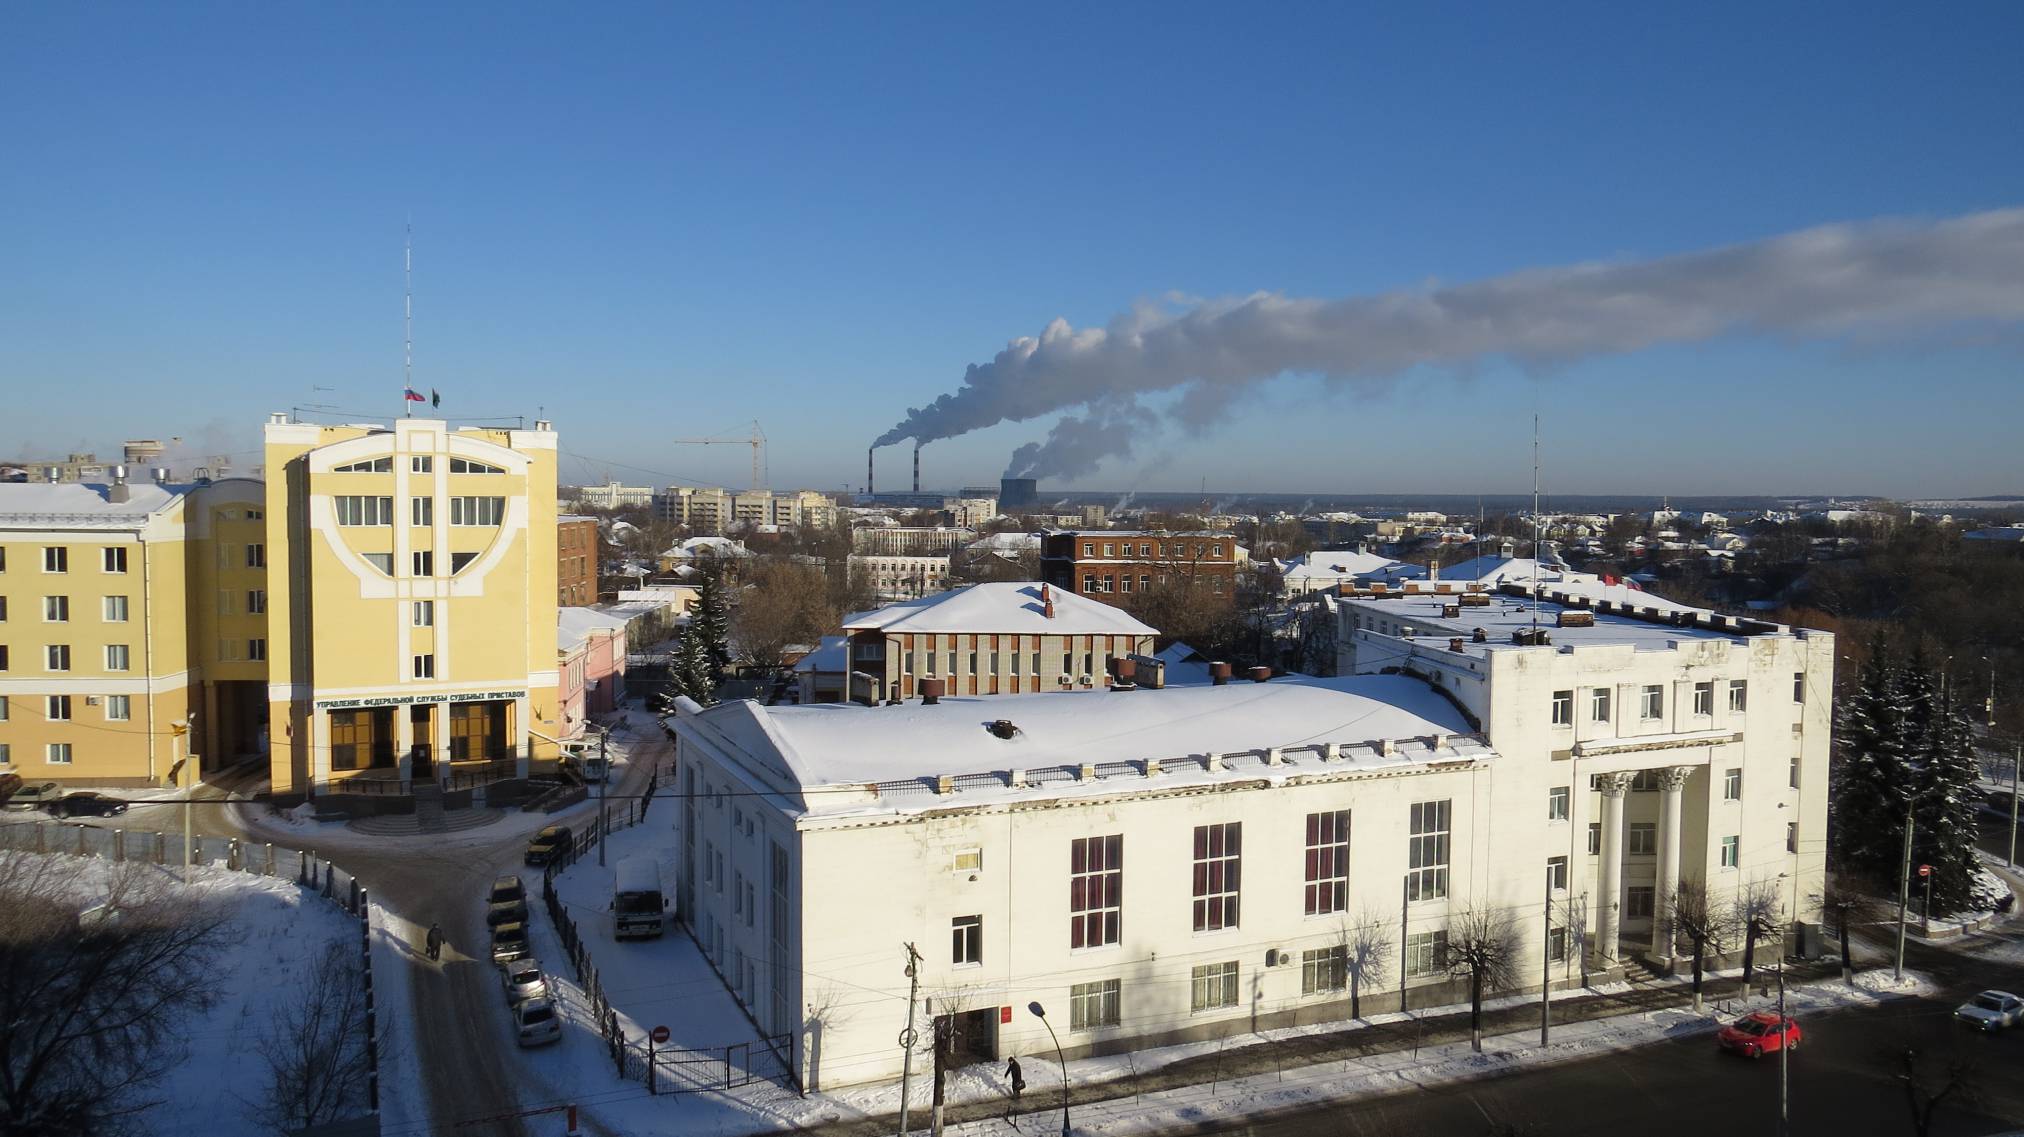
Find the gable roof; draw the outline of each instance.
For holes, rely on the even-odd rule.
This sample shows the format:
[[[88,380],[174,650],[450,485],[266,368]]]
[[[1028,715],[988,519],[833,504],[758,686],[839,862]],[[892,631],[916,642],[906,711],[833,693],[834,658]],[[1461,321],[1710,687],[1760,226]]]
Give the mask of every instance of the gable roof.
[[[1030,582],[998,582],[976,584],[894,604],[845,618],[843,630],[925,634],[956,633],[1000,633],[1060,635],[1157,635],[1157,631],[1122,610],[1061,589],[1049,589],[1056,615],[1048,618],[1042,598],[1044,585]]]

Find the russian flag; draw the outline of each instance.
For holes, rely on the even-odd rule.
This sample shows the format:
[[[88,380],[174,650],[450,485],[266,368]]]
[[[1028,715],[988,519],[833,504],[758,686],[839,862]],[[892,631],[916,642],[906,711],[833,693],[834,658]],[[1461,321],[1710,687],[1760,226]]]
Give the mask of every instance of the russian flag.
[[[405,388],[405,400],[412,402],[428,402],[427,397],[420,394],[411,387]]]

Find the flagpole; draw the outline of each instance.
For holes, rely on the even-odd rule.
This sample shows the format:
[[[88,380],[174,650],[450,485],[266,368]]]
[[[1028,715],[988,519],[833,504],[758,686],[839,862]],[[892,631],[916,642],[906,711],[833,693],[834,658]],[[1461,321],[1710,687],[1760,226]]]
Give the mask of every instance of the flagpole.
[[[406,224],[404,248],[404,374],[403,417],[411,417],[411,405],[414,400],[408,397],[412,389],[412,223],[410,214]]]

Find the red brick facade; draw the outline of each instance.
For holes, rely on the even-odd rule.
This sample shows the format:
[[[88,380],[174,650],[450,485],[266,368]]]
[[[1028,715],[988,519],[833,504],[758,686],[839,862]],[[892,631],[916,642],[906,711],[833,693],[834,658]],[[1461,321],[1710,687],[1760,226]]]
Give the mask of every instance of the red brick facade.
[[[1134,594],[1176,584],[1193,584],[1227,598],[1234,594],[1237,540],[1233,534],[1102,531],[1049,532],[1042,537],[1041,578],[1046,583],[1114,606],[1127,606]]]
[[[563,606],[581,606],[595,603],[597,599],[599,534],[598,523],[594,518],[565,517],[558,521],[558,605]]]

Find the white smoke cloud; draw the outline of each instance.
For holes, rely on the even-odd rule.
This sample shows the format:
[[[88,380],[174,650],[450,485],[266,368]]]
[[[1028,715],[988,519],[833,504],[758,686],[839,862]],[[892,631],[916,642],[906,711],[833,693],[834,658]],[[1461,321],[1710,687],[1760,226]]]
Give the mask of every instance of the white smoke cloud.
[[[875,443],[949,438],[1006,421],[1023,421],[1071,408],[1089,407],[1086,416],[1062,420],[1043,443],[1027,444],[1014,455],[1011,471],[1069,476],[1128,450],[1152,414],[1136,402],[1140,395],[1186,387],[1171,416],[1196,427],[1217,416],[1250,386],[1291,372],[1365,381],[1388,379],[1419,365],[1462,367],[1498,357],[1533,366],[1734,334],[1874,339],[1940,330],[1965,323],[2024,320],[2024,209],[2006,209],[1938,221],[1887,220],[1825,226],[1749,243],[1649,260],[1539,268],[1477,282],[1327,300],[1264,293],[1171,306],[1141,303],[1099,328],[1076,328],[1057,318],[1036,337],[1018,338],[988,363],[970,365],[959,388],[912,412]]]

